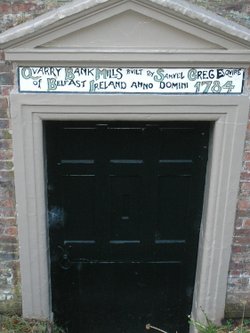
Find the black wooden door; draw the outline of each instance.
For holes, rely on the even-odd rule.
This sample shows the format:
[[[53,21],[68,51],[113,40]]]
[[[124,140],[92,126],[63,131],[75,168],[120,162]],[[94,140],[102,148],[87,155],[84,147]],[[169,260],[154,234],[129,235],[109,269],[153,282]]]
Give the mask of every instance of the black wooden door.
[[[81,122],[45,122],[45,129],[47,165],[48,213],[50,244],[52,295],[53,311],[56,320],[67,327],[70,333],[140,333],[145,331],[145,325],[149,323],[171,332],[187,332],[187,317],[191,309],[196,264],[197,248],[202,207],[208,142],[208,123],[177,122],[149,123],[132,123],[117,122],[103,123]]]

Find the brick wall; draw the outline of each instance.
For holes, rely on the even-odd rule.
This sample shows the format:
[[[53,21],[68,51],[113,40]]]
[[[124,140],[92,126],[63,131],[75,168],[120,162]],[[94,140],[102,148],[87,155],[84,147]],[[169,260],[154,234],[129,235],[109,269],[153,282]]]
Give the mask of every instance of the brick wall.
[[[249,28],[250,28],[250,0],[236,0],[238,1],[232,0],[187,0],[190,2],[196,4],[212,11],[220,15],[236,22]]]
[[[13,73],[11,65],[5,62],[3,53],[0,52],[0,171],[0,312],[20,312],[21,307],[19,287],[18,244],[16,221],[13,171],[11,129],[11,125],[9,117],[9,94],[13,84]],[[231,262],[228,281],[228,291],[227,298],[226,315],[230,317],[240,316],[245,306],[249,317],[250,317],[250,208],[250,120],[246,136],[245,153],[241,178],[239,195],[238,210],[236,218],[235,233],[233,241]],[[6,30],[12,26],[33,18],[36,16],[72,0],[15,0],[9,1],[0,1],[0,31]],[[198,4],[250,27],[250,1],[241,1],[237,2],[230,0],[191,0],[189,1]]]
[[[20,312],[20,294],[18,288],[19,284],[18,251],[18,245],[16,219],[15,204],[14,175],[12,155],[11,123],[9,118],[9,94],[13,84],[13,80],[14,76],[12,70],[12,66],[8,63],[4,61],[4,54],[0,50],[0,313],[2,312],[9,311]]]
[[[237,317],[245,311],[247,316],[250,317],[250,117],[249,120],[246,135],[241,177],[240,181],[238,202],[237,211],[232,249],[231,260],[228,278],[227,304],[225,312],[227,317]],[[250,89],[250,79],[247,83]],[[249,71],[249,78],[250,76],[250,69]]]
[[[35,17],[52,9],[62,5],[73,0],[17,0],[7,1],[9,0],[0,1],[0,32],[6,30],[11,27],[17,25]]]

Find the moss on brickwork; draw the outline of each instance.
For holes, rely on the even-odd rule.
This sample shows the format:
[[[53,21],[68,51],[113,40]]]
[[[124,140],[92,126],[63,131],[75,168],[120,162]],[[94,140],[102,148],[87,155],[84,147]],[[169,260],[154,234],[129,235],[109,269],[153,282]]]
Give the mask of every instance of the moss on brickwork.
[[[0,1],[0,32],[4,31],[12,27],[25,22],[52,9],[56,8],[64,4],[73,1],[71,0],[28,0],[30,1],[22,0],[17,0],[13,1],[3,1],[5,2]]]
[[[16,0],[12,2],[0,2],[0,32],[6,30],[11,27],[19,24],[31,19],[52,9],[56,8],[74,0],[28,0],[30,1],[22,0]],[[187,1],[197,5],[203,7],[229,19],[246,26],[246,27],[250,28],[250,0],[242,0],[238,1],[232,0],[187,0]]]
[[[2,261],[0,267],[0,314],[6,314],[10,315],[17,314],[21,314],[22,307],[21,300],[20,277],[19,262],[12,259],[8,261]]]
[[[243,314],[244,316],[244,318],[250,318],[250,300],[249,303],[245,304],[241,303],[243,302],[233,303],[227,303],[225,307],[225,318],[236,318],[234,319],[242,318]]]
[[[21,315],[22,313],[22,305],[20,289],[19,285],[14,288],[13,287],[11,294],[13,295],[8,299],[6,299],[2,301],[0,301],[0,315]]]
[[[187,0],[190,2],[197,5],[201,6],[226,18],[234,21],[249,28],[250,28],[250,0],[242,0],[238,1],[232,0]]]
[[[19,256],[18,250],[17,229],[15,215],[15,198],[14,181],[12,143],[11,121],[9,111],[9,93],[12,87],[14,78],[12,66],[9,62],[4,63],[4,58],[0,52],[0,140],[0,314],[15,314],[21,313],[20,279],[19,264],[18,260]],[[12,10],[19,9],[13,4]],[[8,2],[0,3],[0,7]]]

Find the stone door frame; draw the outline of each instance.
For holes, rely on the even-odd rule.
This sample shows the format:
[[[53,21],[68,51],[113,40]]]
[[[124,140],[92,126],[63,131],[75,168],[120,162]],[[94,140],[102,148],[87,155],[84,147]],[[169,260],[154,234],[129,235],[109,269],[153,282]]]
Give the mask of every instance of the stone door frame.
[[[43,144],[43,120],[77,120],[106,121],[110,120],[139,121],[208,121],[212,122],[210,138],[209,155],[207,170],[203,212],[201,226],[192,314],[196,318],[202,317],[201,308],[205,311],[210,318],[218,322],[224,315],[228,271],[233,233],[240,173],[245,134],[248,117],[248,96],[225,96],[221,95],[205,96],[122,95],[31,94],[13,93],[11,97],[11,112],[13,127],[14,156],[20,254],[23,315],[27,317],[52,318],[50,282],[48,237],[45,188],[46,184],[44,151]]]

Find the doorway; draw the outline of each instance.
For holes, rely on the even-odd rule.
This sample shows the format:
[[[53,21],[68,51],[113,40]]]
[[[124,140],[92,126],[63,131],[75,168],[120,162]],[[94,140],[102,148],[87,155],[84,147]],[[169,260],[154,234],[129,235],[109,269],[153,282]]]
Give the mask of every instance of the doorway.
[[[52,307],[56,321],[68,328],[70,333],[89,332],[103,333],[108,331],[125,332],[144,332],[147,322],[171,332],[179,331],[188,332],[187,317],[191,310],[200,224],[202,209],[208,146],[209,122],[81,122],[49,121],[44,122],[47,168],[47,193],[50,245],[52,300]]]

